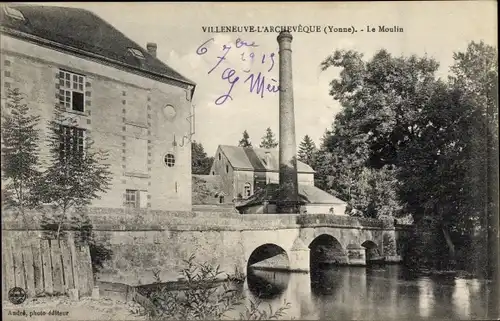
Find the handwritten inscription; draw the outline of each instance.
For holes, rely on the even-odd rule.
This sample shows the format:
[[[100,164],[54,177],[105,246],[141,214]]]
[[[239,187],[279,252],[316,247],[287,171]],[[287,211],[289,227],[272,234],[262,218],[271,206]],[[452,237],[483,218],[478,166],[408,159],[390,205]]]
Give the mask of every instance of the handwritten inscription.
[[[207,73],[209,75],[213,73],[220,73],[220,79],[228,84],[227,90],[215,100],[215,105],[221,105],[225,103],[229,100],[233,100],[232,92],[238,83],[247,84],[248,92],[259,95],[262,99],[266,93],[275,93],[279,91],[279,85],[277,80],[271,77],[266,78],[266,73],[270,73],[273,69],[275,65],[275,53],[259,53],[255,50],[260,46],[252,41],[247,41],[239,38],[232,44],[224,44],[216,59],[215,63]],[[236,53],[239,61],[244,62],[250,66],[241,70],[236,70],[235,68],[229,67],[223,69],[218,67],[228,60],[229,53],[242,48],[248,49],[252,51],[246,52]],[[195,52],[199,55],[205,55],[208,51],[208,46],[216,40],[214,38],[210,38],[199,46]],[[267,67],[266,72],[258,71],[252,71],[254,63]],[[240,75],[248,74],[245,77]]]

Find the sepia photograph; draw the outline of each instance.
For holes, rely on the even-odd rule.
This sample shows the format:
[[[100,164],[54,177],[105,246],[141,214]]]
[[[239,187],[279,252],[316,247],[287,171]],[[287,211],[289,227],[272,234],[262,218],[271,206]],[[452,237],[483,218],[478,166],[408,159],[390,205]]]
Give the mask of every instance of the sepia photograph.
[[[2,320],[99,320],[122,321],[199,320],[500,320],[500,267],[497,1],[181,2],[74,2],[0,3],[0,25]]]

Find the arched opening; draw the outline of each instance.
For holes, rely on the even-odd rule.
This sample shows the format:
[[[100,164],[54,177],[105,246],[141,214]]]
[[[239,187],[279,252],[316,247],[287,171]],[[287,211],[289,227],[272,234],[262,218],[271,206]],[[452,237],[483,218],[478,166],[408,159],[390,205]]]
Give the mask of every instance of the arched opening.
[[[271,270],[288,269],[289,265],[289,260],[285,250],[279,246],[271,243],[267,243],[258,247],[253,251],[248,260],[247,267],[248,268],[258,269],[263,270]]]
[[[346,248],[350,266],[365,266],[366,264],[366,256],[365,258],[366,251],[364,247],[358,244],[353,243],[349,243]]]
[[[382,260],[382,255],[381,257],[380,252],[377,245],[372,241],[366,241],[361,244],[365,249],[366,264],[373,263],[377,263]]]
[[[330,235],[322,234],[314,239],[309,246],[310,252],[310,269],[312,270],[320,268],[331,265],[346,265],[348,262],[347,256],[340,243],[337,239]]]
[[[247,281],[250,292],[256,297],[260,299],[272,299],[276,298],[284,292],[288,285],[289,273],[285,271],[289,269],[289,259],[285,250],[277,245],[268,243],[258,247],[253,251],[248,260],[247,267]]]

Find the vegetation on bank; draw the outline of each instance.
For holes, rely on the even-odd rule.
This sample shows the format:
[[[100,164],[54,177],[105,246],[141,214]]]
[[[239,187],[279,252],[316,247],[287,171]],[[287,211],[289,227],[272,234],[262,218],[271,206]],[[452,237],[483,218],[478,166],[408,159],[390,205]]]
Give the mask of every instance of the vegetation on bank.
[[[89,132],[82,132],[74,118],[66,117],[63,107],[56,106],[52,120],[48,121],[46,139],[42,140],[40,133],[40,117],[32,113],[25,101],[25,96],[18,88],[7,90],[5,108],[2,112],[2,180],[6,181],[2,194],[2,207],[22,216],[24,227],[28,228],[28,222],[34,221],[34,217],[26,217],[30,214],[42,213],[41,226],[44,238],[60,240],[68,230],[74,232],[77,245],[89,245],[93,268],[96,273],[105,261],[111,257],[111,250],[95,238],[90,220],[85,209],[91,202],[109,189],[111,176],[106,151],[94,148]],[[42,146],[48,147],[48,157],[40,157]],[[43,207],[50,207],[50,211],[42,210]]]
[[[340,68],[340,77],[331,82],[330,95],[342,105],[342,110],[336,116],[331,129],[325,133],[313,167],[317,171],[316,184],[346,201],[369,217],[413,215],[415,229],[409,239],[407,261],[408,266],[430,269],[465,269],[485,275],[488,264],[487,236],[492,227],[488,220],[495,214],[499,170],[493,165],[498,153],[498,109],[496,91],[498,80],[497,49],[482,42],[471,42],[465,51],[455,53],[448,79],[439,79],[437,75],[439,64],[431,57],[405,56],[396,57],[383,50],[378,51],[371,59],[365,60],[361,53],[354,51],[336,51],[322,62],[322,69]]]
[[[249,306],[242,306],[245,299],[238,276],[234,277],[223,278],[225,274],[219,270],[219,266],[214,266],[207,263],[196,263],[194,254],[185,261],[185,268],[180,271],[183,279],[181,290],[173,291],[160,283],[155,287],[143,288],[140,293],[148,299],[148,304],[144,304],[149,320],[220,320],[226,318],[246,320],[269,320],[278,319],[285,316],[290,304],[285,301],[284,305],[275,310],[269,305],[264,307],[261,301],[250,300]]]

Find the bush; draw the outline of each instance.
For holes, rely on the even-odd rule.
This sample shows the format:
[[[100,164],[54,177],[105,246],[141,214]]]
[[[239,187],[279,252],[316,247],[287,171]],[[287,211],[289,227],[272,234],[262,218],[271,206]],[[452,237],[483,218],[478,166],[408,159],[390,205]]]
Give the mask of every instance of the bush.
[[[215,267],[207,263],[195,263],[195,257],[193,254],[189,259],[184,261],[187,265],[181,272],[183,278],[182,289],[175,291],[168,289],[164,284],[144,295],[153,303],[145,307],[150,320],[219,320],[227,316],[226,314],[242,304],[244,297],[239,288],[235,289],[230,279],[221,280],[224,273],[219,270],[219,266]],[[274,311],[269,305],[269,310],[261,308],[261,301],[251,301],[249,307],[245,307],[245,312],[240,313],[239,318],[245,320],[264,320],[277,319],[285,315],[285,311],[290,307],[286,301],[284,306]]]

